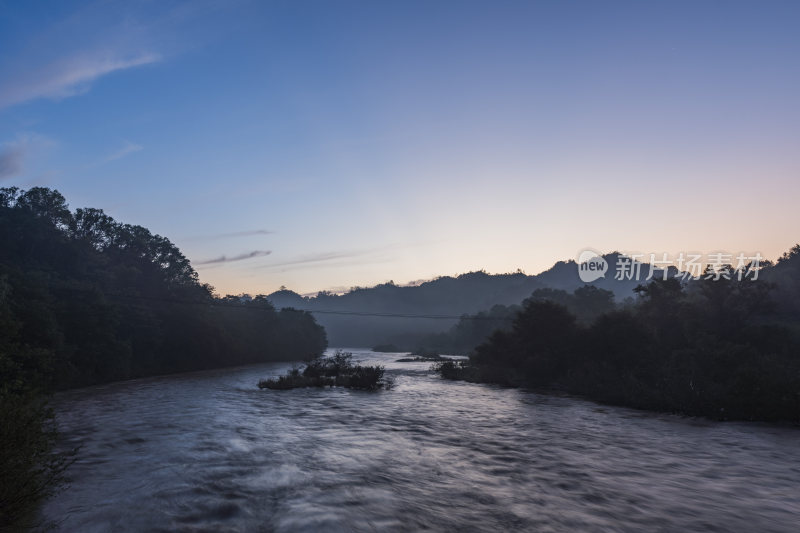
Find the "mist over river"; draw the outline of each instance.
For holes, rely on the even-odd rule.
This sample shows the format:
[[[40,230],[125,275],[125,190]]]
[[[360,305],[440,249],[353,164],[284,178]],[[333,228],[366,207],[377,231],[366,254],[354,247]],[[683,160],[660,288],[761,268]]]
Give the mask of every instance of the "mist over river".
[[[598,405],[588,401],[491,386],[441,380],[429,370],[430,362],[396,363],[401,355],[352,350],[358,361],[383,364],[396,383],[392,390],[371,393],[341,389],[258,390],[258,379],[285,372],[291,364],[269,364],[137,380],[65,392],[56,397],[55,406],[65,445],[82,447],[68,474],[70,486],[47,503],[43,513],[61,531],[369,531],[449,530],[470,531],[690,531],[795,532],[800,530],[800,431],[796,428],[744,423],[722,423]]]

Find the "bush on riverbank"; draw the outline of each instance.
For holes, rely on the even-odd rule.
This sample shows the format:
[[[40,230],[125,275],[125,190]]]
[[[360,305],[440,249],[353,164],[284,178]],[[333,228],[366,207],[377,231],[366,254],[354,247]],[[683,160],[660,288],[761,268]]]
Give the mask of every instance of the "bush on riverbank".
[[[353,389],[373,391],[391,388],[391,381],[385,375],[385,369],[381,366],[365,366],[352,363],[352,354],[338,350],[333,356],[328,358],[323,357],[317,358],[307,364],[303,370],[294,368],[284,375],[274,378],[259,380],[258,387],[262,389],[285,390],[295,388],[337,386]]]
[[[13,391],[4,386],[0,392],[0,479],[0,531],[19,531],[38,528],[44,525],[37,521],[36,512],[40,503],[61,488],[66,468],[72,460],[72,453],[54,451],[58,435],[56,430],[54,417],[43,396],[33,391]]]
[[[396,360],[396,362],[437,362],[449,360],[448,358],[444,357],[438,353],[434,351],[422,350],[411,352],[410,357],[401,358]]]
[[[431,366],[431,370],[438,373],[445,379],[458,380],[468,380],[468,374],[473,368],[467,361],[445,360],[446,361],[438,362]]]

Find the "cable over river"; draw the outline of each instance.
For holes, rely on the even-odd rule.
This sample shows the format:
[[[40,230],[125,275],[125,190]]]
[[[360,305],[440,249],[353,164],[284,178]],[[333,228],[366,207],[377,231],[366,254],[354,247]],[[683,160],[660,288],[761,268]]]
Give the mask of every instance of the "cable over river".
[[[392,390],[371,393],[341,389],[258,390],[258,379],[285,372],[291,364],[269,364],[137,380],[65,392],[56,397],[55,405],[66,446],[82,446],[68,474],[71,486],[46,503],[44,514],[61,531],[404,531],[424,529],[462,531],[685,531],[797,532],[800,522],[800,429],[749,423],[721,423],[605,406],[578,399],[439,379],[424,362],[396,363],[402,355],[353,350],[355,359],[371,364],[384,364],[396,383]]]

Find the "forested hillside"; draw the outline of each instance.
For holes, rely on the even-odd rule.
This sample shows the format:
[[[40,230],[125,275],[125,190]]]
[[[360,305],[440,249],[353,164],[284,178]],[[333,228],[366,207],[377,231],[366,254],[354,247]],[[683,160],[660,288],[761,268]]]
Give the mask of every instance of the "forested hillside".
[[[324,329],[308,313],[286,309],[278,311],[262,296],[243,303],[239,298],[215,298],[210,286],[201,284],[188,259],[167,239],[140,227],[117,222],[98,209],[81,209],[71,212],[60,193],[44,188],[20,189],[0,188],[0,437],[0,527],[25,524],[39,501],[56,485],[68,457],[51,452],[56,436],[45,396],[48,391],[149,375],[276,360],[306,360],[322,354],[327,345]]]
[[[119,223],[98,209],[69,210],[64,199],[58,192],[38,187],[24,192],[14,188],[0,190],[0,300],[5,318],[2,342],[36,351],[37,355],[18,362],[19,356],[3,354],[4,361],[40,369],[54,378],[54,386],[67,387],[153,374],[274,360],[305,359],[320,354],[326,346],[325,334],[307,313],[289,310],[277,311],[261,296],[245,302],[235,298],[215,298],[211,287],[200,282],[189,261],[169,240],[142,227]]]
[[[391,282],[367,288],[357,287],[344,294],[334,294],[324,291],[310,297],[304,297],[290,290],[282,290],[271,294],[267,297],[277,308],[290,307],[311,310],[318,321],[324,326],[333,345],[369,347],[378,344],[393,344],[404,349],[409,349],[430,344],[432,335],[445,334],[458,323],[459,316],[484,313],[496,306],[518,306],[535,291],[541,289],[553,289],[572,293],[586,284],[579,278],[576,261],[559,261],[549,269],[537,275],[528,275],[521,271],[504,274],[491,274],[481,271],[465,273],[454,277],[444,276],[413,286],[398,286]],[[617,279],[612,270],[605,276],[593,281],[589,285],[615,297],[618,304],[634,296],[634,289],[641,281],[637,279]],[[651,277],[650,265],[636,261],[642,280]],[[621,254],[615,252],[603,256],[609,265],[615,265]],[[677,270],[670,266],[669,276],[674,276]],[[434,318],[448,315],[452,319]]]
[[[695,280],[683,283],[677,278],[652,281],[637,288],[637,301],[616,309],[609,308],[592,318],[581,312],[586,306],[575,307],[554,294],[527,299],[505,328],[496,330],[472,352],[468,363],[443,363],[439,369],[446,378],[563,390],[608,403],[724,419],[800,421],[800,294],[800,246],[795,246],[774,265],[768,263],[754,276],[746,276],[728,264]]]

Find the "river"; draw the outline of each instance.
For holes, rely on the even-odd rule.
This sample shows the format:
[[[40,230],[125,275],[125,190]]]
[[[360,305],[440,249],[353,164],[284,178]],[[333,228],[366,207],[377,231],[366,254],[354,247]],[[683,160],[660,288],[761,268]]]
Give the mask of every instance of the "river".
[[[61,393],[55,405],[65,444],[82,446],[69,472],[70,486],[46,503],[43,515],[61,531],[404,531],[417,530],[502,531],[688,531],[795,532],[800,530],[800,431],[794,428],[745,423],[724,423],[603,406],[584,400],[485,385],[443,381],[429,371],[429,363],[396,363],[399,355],[353,350],[355,360],[384,364],[396,383],[392,390],[374,393],[334,389],[258,390],[257,379],[282,373],[291,365],[269,364],[135,380]]]

